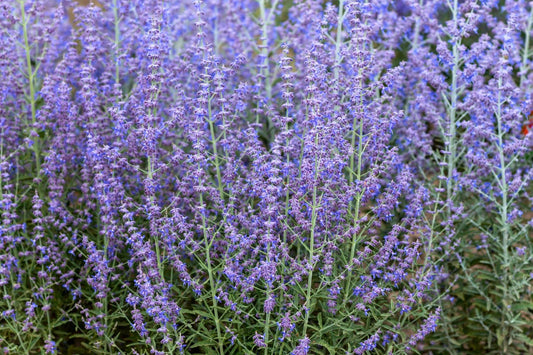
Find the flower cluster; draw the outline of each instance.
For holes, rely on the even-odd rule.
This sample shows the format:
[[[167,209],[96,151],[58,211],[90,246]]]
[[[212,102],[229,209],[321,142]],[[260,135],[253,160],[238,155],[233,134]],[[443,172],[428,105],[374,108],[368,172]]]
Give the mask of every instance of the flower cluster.
[[[533,3],[522,0],[336,0],[127,0],[4,0],[0,1],[0,187],[0,346],[5,354],[66,354],[84,352],[108,354],[244,353],[249,354],[398,354],[427,352],[520,354],[533,350],[532,309],[533,247],[531,240],[533,134],[529,116],[533,109]]]

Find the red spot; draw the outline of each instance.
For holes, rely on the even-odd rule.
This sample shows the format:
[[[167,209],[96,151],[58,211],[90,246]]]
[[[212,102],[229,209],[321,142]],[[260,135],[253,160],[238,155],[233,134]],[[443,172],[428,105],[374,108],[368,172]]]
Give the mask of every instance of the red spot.
[[[522,131],[521,131],[523,135],[527,135],[533,127],[533,111],[531,111],[529,117],[529,122],[522,126]]]

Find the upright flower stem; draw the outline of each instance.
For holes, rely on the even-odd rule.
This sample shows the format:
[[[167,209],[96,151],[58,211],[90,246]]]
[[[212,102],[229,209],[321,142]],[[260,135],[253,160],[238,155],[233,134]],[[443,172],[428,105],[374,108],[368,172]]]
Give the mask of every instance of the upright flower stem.
[[[452,211],[451,210],[451,204],[454,186],[455,184],[453,183],[456,160],[456,116],[457,112],[458,90],[457,86],[459,61],[460,61],[459,53],[460,39],[458,38],[453,40],[453,64],[451,77],[452,83],[451,82],[450,104],[448,108],[448,114],[449,118],[448,131],[445,138],[445,142],[447,143],[448,156],[447,163],[447,171],[446,188],[447,194],[446,213],[447,220],[450,220]],[[454,0],[452,11],[453,19],[456,27],[458,23],[458,0]]]
[[[156,250],[156,256],[157,260],[158,270],[161,280],[164,280],[164,272],[162,262],[162,258],[160,249],[159,240],[156,236],[152,236],[154,245]],[[155,171],[154,166],[155,156],[151,155],[152,153],[148,151],[147,158],[147,177],[151,184],[155,183],[153,182]],[[161,83],[158,83],[155,79],[150,82],[151,87],[155,88],[154,92],[150,94],[150,101],[157,102],[161,88]],[[157,107],[152,107],[154,108],[148,110],[148,115],[154,117],[156,116],[157,112]],[[149,202],[152,207],[156,203],[154,194],[151,194],[149,198]],[[151,74],[155,76],[159,74],[156,69],[152,69]],[[153,66],[156,62],[156,59],[152,59],[151,63]],[[155,130],[157,127],[150,127]],[[161,27],[156,30],[161,31]],[[152,125],[156,125],[153,122]]]
[[[212,103],[211,105],[212,98],[208,98],[208,116],[209,114],[208,123],[211,137],[211,141],[214,158],[216,171],[217,182],[217,186],[221,199],[224,200],[224,191],[222,183],[222,177],[221,173],[219,157],[217,147],[217,141],[214,124],[212,117]]]
[[[118,84],[120,83],[120,58],[119,60],[120,54],[120,20],[118,12],[118,0],[113,0],[113,5],[114,27],[114,39],[115,61],[115,83]]]
[[[353,121],[351,143],[352,147],[355,147],[356,135],[358,139],[357,150],[357,159],[356,174],[355,176],[357,183],[360,183],[362,176],[362,160],[364,151],[363,144],[363,123],[361,120],[359,123],[358,131],[356,127],[357,121],[355,117]],[[362,186],[360,191],[357,194],[355,204],[355,209],[353,217],[353,222],[354,226],[355,226],[359,217],[361,200],[364,193],[364,189]],[[352,239],[351,245],[350,258],[349,262],[351,262],[355,256],[356,247],[357,243],[358,233],[355,233]],[[350,185],[354,183],[353,178],[353,173],[355,166],[355,158],[353,153],[350,158],[350,167],[351,171],[349,175],[349,179]],[[362,111],[362,98],[361,96],[360,109]]]
[[[31,127],[30,132],[35,129],[36,123],[36,91],[35,84],[36,73],[34,70],[31,58],[31,47],[29,42],[28,27],[29,18],[27,16],[25,8],[26,2],[23,0],[19,2],[21,13],[21,20],[23,35],[24,46],[26,62],[26,73],[29,85],[29,100],[31,108]],[[34,151],[37,176],[40,176],[41,165],[40,148],[40,140],[39,136],[32,137],[33,142],[32,149]]]
[[[340,74],[340,66],[341,58],[340,53],[342,42],[342,36],[344,16],[344,0],[339,0],[338,12],[336,33],[335,42],[335,59],[334,76],[335,86],[335,92],[338,96],[339,87],[338,82]]]
[[[223,344],[222,331],[218,309],[218,305],[216,299],[215,276],[210,255],[212,243],[209,239],[207,228],[207,221],[204,214],[202,212],[202,226],[204,238],[206,260],[210,287],[211,299],[216,328],[219,353],[222,355],[224,354],[224,348]],[[207,101],[207,123],[209,127],[210,139],[214,157],[214,163],[216,172],[217,186],[221,200],[224,200],[224,189],[222,183],[222,178],[218,151],[217,146],[217,140],[212,111],[212,96],[210,96]],[[204,206],[204,197],[202,192],[200,195],[200,206]],[[205,73],[206,81],[209,75],[206,67]],[[223,218],[223,223],[227,222],[225,215]]]
[[[509,294],[510,261],[509,248],[510,248],[509,237],[508,208],[508,185],[506,176],[507,172],[503,142],[502,113],[502,99],[501,95],[502,83],[501,75],[498,80],[497,110],[496,111],[497,131],[498,137],[497,148],[500,166],[498,176],[500,177],[498,182],[501,189],[502,204],[498,204],[499,208],[502,237],[503,261],[503,283],[503,304],[501,316],[501,325],[504,330],[498,340],[502,347],[500,353],[503,355],[508,353],[508,345],[507,336],[509,331],[508,320],[508,308],[510,299]]]
[[[522,60],[520,69],[520,88],[524,89],[523,85],[527,77],[528,72],[529,68],[529,63],[531,55],[530,50],[531,33],[533,30],[533,4],[529,14],[527,25],[525,32],[525,36],[524,47],[522,53]]]
[[[270,13],[267,16],[266,0],[258,0],[260,13],[261,37],[261,46],[259,47],[261,51],[260,55],[262,62],[260,65],[260,72],[265,86],[267,103],[271,105],[272,97],[273,78],[271,78],[268,41],[269,27],[271,22],[271,18],[275,12],[279,0],[275,0],[272,4]],[[271,118],[267,116],[266,128],[271,130],[272,126]],[[259,111],[257,111],[255,124],[259,124]],[[264,131],[269,141],[271,138],[268,133],[268,129]]]
[[[288,223],[289,212],[290,196],[290,174],[288,171],[287,174],[285,181],[285,223]],[[284,228],[283,233],[283,243],[286,244],[287,242],[287,228]],[[288,167],[290,163],[290,155],[291,154],[287,153],[286,162],[286,166]],[[290,141],[288,137],[287,138],[285,143],[287,148],[288,146],[289,148]],[[289,127],[288,123],[286,123],[286,131],[288,131]],[[288,108],[287,110],[287,117],[288,115]]]
[[[314,257],[315,231],[317,219],[317,213],[319,201],[317,199],[317,184],[319,164],[319,157],[315,156],[314,177],[313,182],[313,186],[311,220],[310,239],[308,263],[310,268],[308,272],[306,295],[305,307],[305,316],[302,334],[304,336],[306,336],[307,328],[308,328],[309,316],[311,312],[311,294],[312,284],[314,265]],[[319,132],[315,133],[315,138],[314,143],[316,147],[318,144],[318,133]]]
[[[264,77],[265,86],[267,94],[267,98],[270,100],[272,96],[272,85],[270,77],[270,71],[268,55],[268,37],[270,17],[266,13],[266,0],[259,0],[259,4],[261,23],[261,32],[262,30],[261,39],[261,57],[264,62],[261,68],[261,72]],[[277,4],[278,0],[276,0],[273,6],[274,8]]]
[[[264,351],[265,355],[269,354],[268,353],[269,345],[270,321],[271,323],[271,310],[268,310],[266,313],[264,328],[264,340],[266,347],[265,345]],[[270,241],[267,247],[267,262],[270,263]],[[270,285],[268,285],[266,295],[267,299],[270,297],[271,289]],[[270,218],[269,221],[270,223]]]
[[[203,232],[204,244],[204,249],[206,260],[206,265],[208,273],[209,283],[210,284],[211,302],[212,310],[214,314],[214,318],[217,333],[217,337],[218,347],[220,355],[224,355],[224,350],[222,334],[220,320],[218,310],[218,305],[216,299],[216,295],[214,273],[212,267],[212,263],[210,254],[212,242],[209,239],[207,227],[207,222],[205,216],[203,212],[201,212],[202,228]],[[200,193],[199,200],[200,206],[204,206],[204,202],[203,193]]]

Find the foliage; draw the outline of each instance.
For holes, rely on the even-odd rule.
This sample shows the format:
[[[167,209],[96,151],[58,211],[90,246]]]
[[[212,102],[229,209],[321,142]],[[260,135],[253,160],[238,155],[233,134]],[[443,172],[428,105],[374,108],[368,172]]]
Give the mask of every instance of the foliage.
[[[393,0],[285,1],[278,0],[104,1],[2,0],[0,9],[0,201],[2,221],[0,228],[0,349],[9,354],[342,354],[478,353],[519,354],[533,351],[531,210],[533,133],[528,118],[533,109],[532,33],[533,6],[522,0]]]

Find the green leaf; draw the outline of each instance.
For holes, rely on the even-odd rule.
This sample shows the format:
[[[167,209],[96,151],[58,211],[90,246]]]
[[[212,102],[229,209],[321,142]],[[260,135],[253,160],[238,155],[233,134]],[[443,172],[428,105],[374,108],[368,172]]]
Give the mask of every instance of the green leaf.
[[[208,318],[206,319],[210,319],[213,316],[207,312],[201,310],[195,309],[190,310],[182,309],[180,313],[189,314],[199,315]]]
[[[511,305],[511,310],[514,311],[524,311],[533,310],[533,302],[521,301],[522,302],[518,302]]]
[[[327,349],[329,353],[329,354],[334,355],[336,352],[335,347],[332,346],[325,342],[326,341],[320,340],[315,341],[313,342]]]
[[[530,346],[533,346],[533,339],[528,336],[524,334],[517,334],[516,337],[519,340]]]
[[[462,345],[458,340],[453,337],[451,337],[448,339],[446,340],[448,341],[452,344],[456,346],[460,346]]]
[[[496,280],[496,279],[493,274],[486,271],[480,271],[476,276],[478,279],[485,280],[493,281]]]
[[[213,347],[217,345],[217,344],[214,340],[210,339],[209,339],[197,342],[195,342],[190,344],[189,348],[206,347]]]

